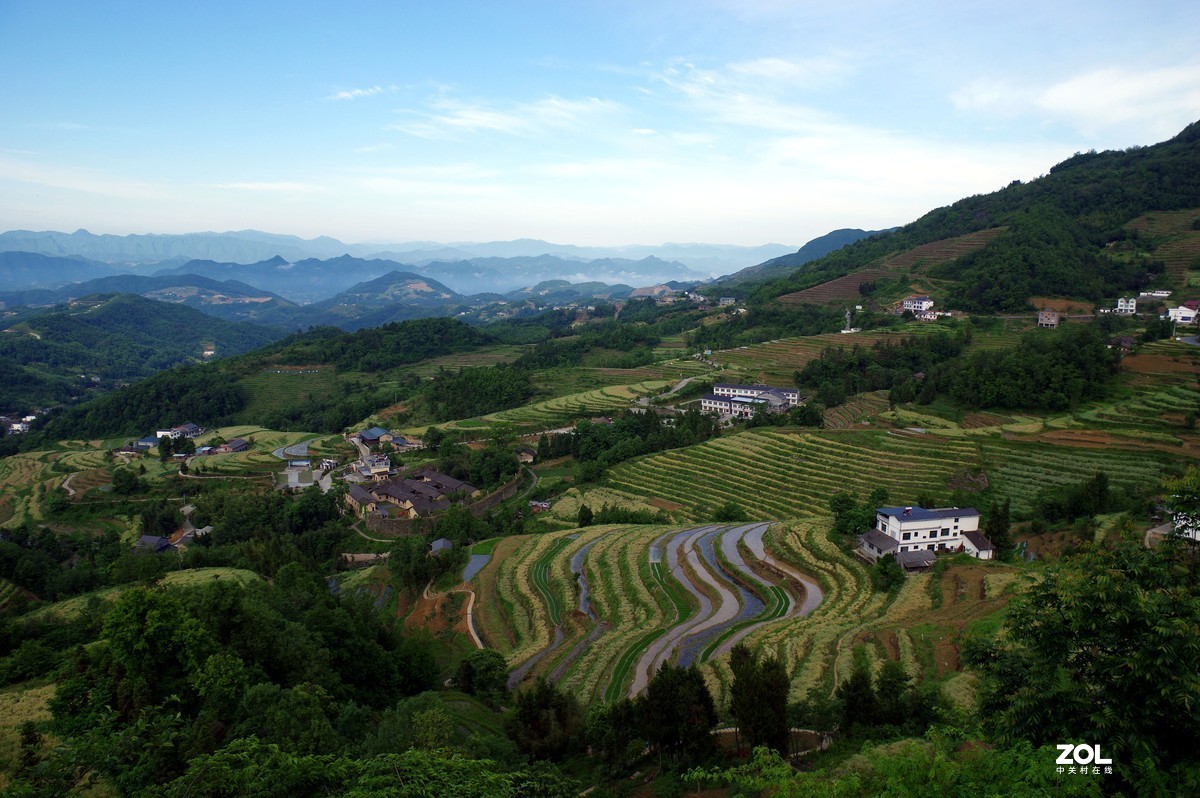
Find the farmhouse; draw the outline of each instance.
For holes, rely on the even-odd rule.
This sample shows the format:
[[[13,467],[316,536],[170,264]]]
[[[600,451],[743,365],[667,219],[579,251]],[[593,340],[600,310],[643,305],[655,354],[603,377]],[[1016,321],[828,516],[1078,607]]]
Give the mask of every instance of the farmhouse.
[[[430,544],[430,554],[435,556],[440,554],[445,551],[450,551],[453,547],[453,542],[443,537],[435,540]]]
[[[902,303],[902,311],[910,311],[914,313],[920,313],[931,310],[934,306],[934,302],[929,296],[911,296],[904,299]]]
[[[245,451],[249,448],[249,443],[245,440],[241,438],[233,438],[228,441],[222,446],[217,448],[220,452],[235,453]]]
[[[358,433],[358,437],[368,446],[383,443],[392,442],[394,437],[391,432],[381,427],[375,426]]]
[[[991,542],[979,532],[979,512],[972,508],[953,508],[925,509],[917,506],[876,508],[876,527],[859,537],[859,553],[872,562],[885,555],[895,556],[906,568],[921,568],[917,561],[924,562],[928,557],[905,556],[917,552],[933,554],[964,551],[980,559],[991,559],[994,552]]]
[[[736,304],[736,297],[723,296],[725,297],[719,297],[718,302],[718,307],[727,307],[732,306]]]
[[[448,509],[451,503],[450,494],[477,496],[481,491],[466,483],[430,470],[423,470],[408,478],[380,481],[369,487],[351,485],[345,496],[346,504],[358,515],[378,513],[395,517],[418,518]]]
[[[1197,313],[1196,309],[1188,307],[1186,304],[1178,307],[1168,309],[1167,315],[1170,320],[1180,324],[1189,324],[1195,321]]]
[[[1117,299],[1117,304],[1115,310],[1116,314],[1129,315],[1135,314],[1136,310],[1137,298],[1133,297],[1122,297]]]
[[[1060,319],[1060,314],[1054,310],[1046,308],[1038,311],[1037,318],[1037,327],[1042,328],[1055,329],[1059,325]]]

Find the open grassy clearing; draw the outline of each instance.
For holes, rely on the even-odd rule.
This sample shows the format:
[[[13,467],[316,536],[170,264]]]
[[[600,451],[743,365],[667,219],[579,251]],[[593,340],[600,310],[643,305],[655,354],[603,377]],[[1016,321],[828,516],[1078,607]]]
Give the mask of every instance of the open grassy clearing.
[[[32,682],[8,687],[0,691],[0,790],[9,787],[8,774],[19,755],[20,726],[30,721],[41,725],[51,719],[49,704],[55,693],[55,685]]]

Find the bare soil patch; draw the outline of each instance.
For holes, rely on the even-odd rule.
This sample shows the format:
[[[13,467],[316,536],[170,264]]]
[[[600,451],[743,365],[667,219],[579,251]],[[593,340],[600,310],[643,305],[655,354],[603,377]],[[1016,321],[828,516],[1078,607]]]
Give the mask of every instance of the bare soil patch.
[[[1028,301],[1034,307],[1039,309],[1046,308],[1057,311],[1062,314],[1075,315],[1094,314],[1096,304],[1080,300],[1037,297],[1030,297]]]
[[[652,498],[647,501],[652,506],[670,512],[676,511],[684,509],[684,505],[659,498]]]

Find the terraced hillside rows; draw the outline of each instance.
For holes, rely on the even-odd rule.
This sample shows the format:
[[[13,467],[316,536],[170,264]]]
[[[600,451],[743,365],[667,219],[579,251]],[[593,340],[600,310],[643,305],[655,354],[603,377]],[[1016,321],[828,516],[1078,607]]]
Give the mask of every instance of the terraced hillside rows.
[[[749,566],[738,545],[745,540],[747,557],[756,562],[766,557],[760,543],[766,524],[668,530],[658,527],[612,527],[538,537],[495,568],[515,610],[516,626],[536,632],[508,653],[514,687],[537,672],[570,686],[574,692],[611,700],[626,692],[639,693],[660,662],[700,663],[724,654],[756,627],[810,611],[819,601],[820,587],[810,580],[811,602],[785,590],[786,576],[772,581]],[[568,573],[578,579],[573,611],[565,601]],[[490,639],[505,638],[503,631],[487,630]]]
[[[480,421],[474,422],[473,426],[492,424],[508,424],[537,429],[545,429],[577,419],[610,414],[630,407],[638,397],[657,393],[670,383],[664,380],[648,380],[636,384],[611,386],[560,397],[484,416]],[[442,426],[455,426],[456,421]],[[417,433],[421,430],[414,429],[410,432]]]
[[[625,498],[633,505],[647,504],[650,499],[669,502],[682,508],[671,514],[681,520],[701,520],[728,501],[753,510],[758,517],[769,519],[803,518],[826,514],[830,495],[845,490],[865,496],[876,487],[886,487],[893,496],[915,496],[922,493],[942,494],[955,471],[978,461],[978,444],[971,440],[928,436],[912,437],[873,431],[850,434],[749,430],[682,450],[668,451],[622,463],[609,471],[606,492]],[[561,500],[551,510],[555,516],[565,518],[583,501],[594,507],[604,503],[592,501],[586,491]]]
[[[1016,572],[1011,566],[961,560],[930,590],[930,575],[909,579],[897,596],[875,592],[870,587],[866,566],[843,553],[828,537],[828,520],[668,528],[652,526],[608,527],[528,538],[509,558],[491,565],[515,607],[516,627],[539,630],[507,655],[519,670],[515,683],[541,672],[575,695],[609,701],[641,691],[660,663],[697,664],[721,699],[731,679],[726,656],[736,642],[781,657],[791,675],[793,700],[812,690],[827,695],[848,672],[855,648],[872,663],[898,659],[918,678],[942,681],[960,678],[954,637],[966,624],[1002,607]],[[573,594],[568,588],[571,575],[579,577],[582,589]],[[504,639],[504,630],[488,630],[490,639]],[[561,636],[546,627],[556,620]]]
[[[865,269],[818,285],[810,288],[780,296],[779,300],[783,305],[793,306],[806,304],[853,303],[861,301],[863,296],[858,289],[863,282],[881,280],[896,277],[895,272],[883,269]]]
[[[1188,267],[1200,257],[1200,230],[1194,230],[1192,226],[1196,219],[1200,217],[1200,208],[1180,211],[1158,212],[1140,217],[1126,225],[1129,229],[1148,234],[1158,242],[1153,251],[1154,256],[1164,262],[1168,276],[1179,285],[1185,285]]]
[[[979,250],[996,237],[1006,231],[1008,227],[997,227],[925,244],[891,257],[884,262],[883,267],[892,270],[918,270],[925,267],[947,263]]]

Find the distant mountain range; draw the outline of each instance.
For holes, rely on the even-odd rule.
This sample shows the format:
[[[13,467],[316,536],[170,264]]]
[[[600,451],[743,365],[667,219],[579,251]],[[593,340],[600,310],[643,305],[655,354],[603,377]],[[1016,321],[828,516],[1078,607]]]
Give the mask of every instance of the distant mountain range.
[[[348,254],[357,258],[388,260],[411,268],[433,263],[456,263],[479,260],[557,257],[557,273],[542,273],[529,280],[499,283],[493,278],[477,286],[454,283],[448,272],[430,274],[461,292],[509,290],[545,279],[569,279],[574,272],[560,265],[567,261],[584,264],[612,259],[615,277],[626,265],[654,258],[647,266],[660,267],[660,262],[679,264],[689,273],[675,275],[674,279],[710,279],[789,252],[793,248],[779,243],[752,247],[692,243],[611,247],[590,247],[555,244],[534,239],[472,243],[450,243],[426,242],[349,244],[327,237],[308,239],[249,230],[220,233],[209,232],[174,235],[96,235],[82,229],[72,233],[18,230],[0,233],[0,251],[18,251],[53,256],[69,256],[113,265],[114,271],[147,273],[164,268],[175,268],[194,260],[208,260],[220,263],[253,264],[279,257],[291,264],[309,259],[325,260]],[[670,278],[666,273],[657,273],[635,281],[643,284]],[[482,264],[484,269],[506,266],[502,263]]]

